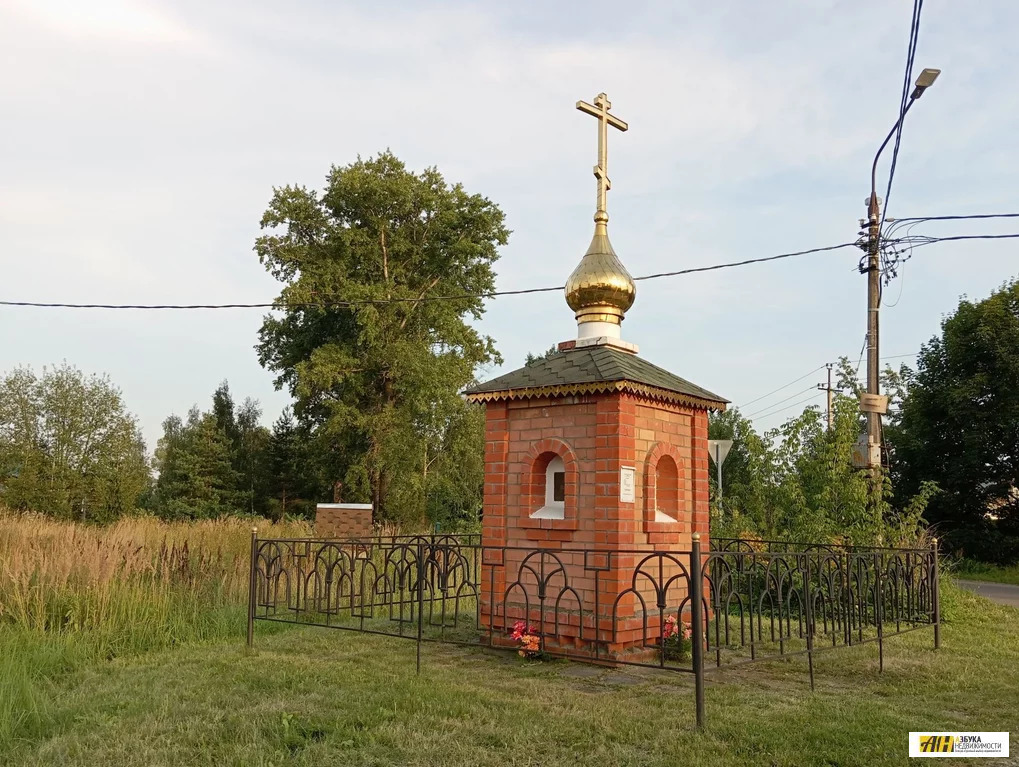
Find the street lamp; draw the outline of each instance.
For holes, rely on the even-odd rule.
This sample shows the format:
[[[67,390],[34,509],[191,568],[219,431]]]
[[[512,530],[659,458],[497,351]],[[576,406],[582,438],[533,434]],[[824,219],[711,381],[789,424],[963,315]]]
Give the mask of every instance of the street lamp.
[[[876,168],[880,155],[896,131],[914,102],[920,98],[925,90],[932,86],[940,73],[940,69],[925,68],[916,80],[915,87],[904,109],[878,150],[872,165],[872,173],[871,194],[868,209],[868,214],[871,219],[876,215],[879,203],[876,194]]]
[[[887,411],[887,399],[880,396],[879,388],[879,334],[880,268],[880,203],[876,191],[876,168],[880,155],[898,129],[910,108],[935,81],[940,73],[938,69],[926,68],[920,73],[910,98],[887,136],[880,146],[872,164],[871,183],[871,193],[868,199],[868,237],[867,241],[868,267],[867,394],[861,397],[861,410],[867,414],[867,443],[864,458],[865,465],[871,470],[871,502],[877,514],[881,493],[881,415]]]

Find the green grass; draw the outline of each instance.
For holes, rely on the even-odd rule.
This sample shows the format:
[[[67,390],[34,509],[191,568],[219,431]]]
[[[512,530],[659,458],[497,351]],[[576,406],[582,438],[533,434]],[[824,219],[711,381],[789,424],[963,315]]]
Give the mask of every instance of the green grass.
[[[1019,585],[1019,564],[1008,566],[1000,566],[965,559],[958,562],[955,567],[955,573],[958,577],[963,579],[994,582]]]
[[[996,606],[945,583],[943,648],[935,653],[930,630],[887,640],[884,674],[877,674],[876,645],[817,654],[817,692],[810,692],[804,658],[759,665],[708,676],[706,732],[696,731],[691,677],[648,670],[610,670],[563,662],[528,664],[512,654],[425,644],[420,677],[415,674],[415,643],[318,628],[281,628],[260,624],[253,654],[243,647],[241,622],[230,639],[212,639],[109,660],[49,659],[44,684],[30,685],[37,713],[32,723],[24,722],[0,759],[11,765],[446,765],[772,765],[903,765],[908,730],[1019,730],[1019,610]],[[7,645],[15,653],[45,653],[37,647]]]

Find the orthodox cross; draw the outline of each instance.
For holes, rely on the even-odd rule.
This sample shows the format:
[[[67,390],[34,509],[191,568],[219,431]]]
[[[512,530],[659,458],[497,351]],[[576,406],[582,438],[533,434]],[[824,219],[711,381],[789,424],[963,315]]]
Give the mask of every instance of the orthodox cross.
[[[598,145],[598,163],[594,168],[594,174],[597,180],[597,211],[595,217],[596,222],[607,223],[607,191],[612,187],[607,171],[607,129],[609,125],[621,131],[626,131],[628,127],[627,123],[610,114],[611,105],[605,93],[601,93],[594,99],[594,105],[581,101],[576,102],[576,109],[598,118],[599,122]]]

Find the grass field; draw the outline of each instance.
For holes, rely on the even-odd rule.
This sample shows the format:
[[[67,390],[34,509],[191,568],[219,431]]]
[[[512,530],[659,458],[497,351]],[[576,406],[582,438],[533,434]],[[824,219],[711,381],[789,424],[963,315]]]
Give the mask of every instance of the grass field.
[[[1006,567],[968,560],[962,560],[956,566],[955,570],[958,577],[971,580],[987,581],[1019,585],[1019,564]]]
[[[1019,730],[1019,611],[993,605],[945,583],[943,648],[935,653],[930,630],[886,641],[886,671],[878,675],[875,645],[817,655],[817,692],[810,693],[804,658],[709,675],[706,732],[694,729],[693,685],[687,676],[650,671],[616,671],[562,662],[531,664],[509,653],[425,645],[420,676],[415,675],[414,642],[315,628],[294,628],[260,624],[253,654],[244,649],[243,607],[232,582],[225,552],[222,567],[204,584],[169,581],[165,587],[140,570],[121,580],[140,589],[166,590],[173,608],[151,620],[171,619],[170,638],[125,624],[116,629],[86,622],[39,628],[0,618],[3,677],[20,668],[24,699],[4,691],[9,721],[0,742],[0,763],[15,765],[535,765],[905,765],[907,731],[921,729]],[[242,550],[247,526],[237,523],[207,536],[232,551]],[[199,609],[205,588],[223,596],[218,604]]]
[[[52,681],[72,670],[158,649],[236,635],[244,620],[251,522],[236,520],[168,524],[151,518],[129,518],[104,528],[54,521],[38,516],[0,513],[0,755],[17,738],[30,737],[47,719]],[[300,522],[272,527],[262,522],[272,535],[307,534],[308,526]]]

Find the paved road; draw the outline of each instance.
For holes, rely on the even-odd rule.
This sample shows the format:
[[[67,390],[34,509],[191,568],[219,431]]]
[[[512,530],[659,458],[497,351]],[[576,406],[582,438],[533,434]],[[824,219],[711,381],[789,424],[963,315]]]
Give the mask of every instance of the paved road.
[[[1006,584],[990,582],[962,580],[957,580],[958,584],[997,603],[1019,608],[1019,585]]]

